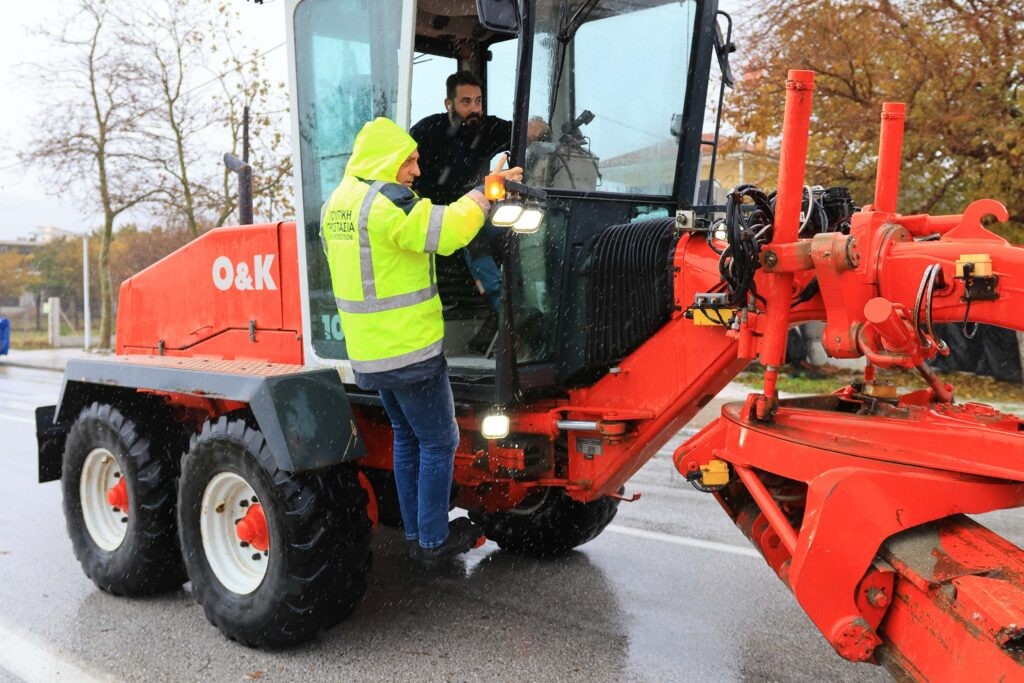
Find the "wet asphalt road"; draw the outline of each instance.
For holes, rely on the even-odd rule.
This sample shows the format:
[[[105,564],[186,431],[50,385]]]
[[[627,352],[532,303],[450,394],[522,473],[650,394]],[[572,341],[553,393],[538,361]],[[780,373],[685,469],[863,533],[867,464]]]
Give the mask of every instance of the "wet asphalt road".
[[[398,533],[384,529],[374,540],[375,563],[366,597],[350,619],[313,642],[285,652],[253,651],[229,642],[209,625],[187,589],[151,599],[120,599],[101,592],[82,574],[64,530],[59,483],[37,484],[32,408],[56,401],[60,373],[0,366],[0,430],[4,471],[0,489],[0,680],[81,680],[86,677],[131,681],[320,681],[576,681],[856,681],[889,680],[880,668],[846,663],[833,652],[777,578],[710,497],[693,490],[671,467],[671,443],[626,486],[644,495],[637,503],[622,504],[611,528],[567,557],[552,561],[527,560],[503,553],[492,542],[470,554],[464,564],[438,575],[426,575],[405,560]],[[1021,525],[1006,512],[991,525],[1020,543]]]

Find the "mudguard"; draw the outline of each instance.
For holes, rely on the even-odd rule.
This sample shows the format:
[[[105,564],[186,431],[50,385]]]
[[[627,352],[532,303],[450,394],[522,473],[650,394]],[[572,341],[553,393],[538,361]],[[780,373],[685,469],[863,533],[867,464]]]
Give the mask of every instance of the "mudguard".
[[[45,409],[37,415],[40,481],[59,479],[60,465],[58,444],[83,407],[94,401],[130,402],[139,391],[154,391],[247,403],[273,454],[278,468],[290,472],[316,469],[365,457],[365,445],[357,430],[348,398],[338,373],[333,369],[308,369],[301,366],[241,361],[220,361],[186,358],[139,356],[107,360],[82,359],[69,361],[59,400],[52,413]]]

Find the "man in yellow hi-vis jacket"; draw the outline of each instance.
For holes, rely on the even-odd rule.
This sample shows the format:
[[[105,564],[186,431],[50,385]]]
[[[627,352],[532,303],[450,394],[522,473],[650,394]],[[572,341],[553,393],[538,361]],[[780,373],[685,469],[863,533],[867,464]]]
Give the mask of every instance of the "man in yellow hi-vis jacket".
[[[464,247],[479,232],[491,207],[479,187],[448,205],[435,205],[410,190],[419,171],[416,141],[389,119],[379,118],[365,125],[358,135],[342,180],[323,209],[321,231],[350,360],[360,388],[378,390],[394,430],[394,472],[406,539],[415,542],[412,555],[428,566],[471,548],[482,532],[465,517],[447,523],[455,452],[459,439],[446,361],[442,351],[444,325],[435,276],[434,254],[449,255]],[[522,180],[521,168],[500,171],[507,179]]]

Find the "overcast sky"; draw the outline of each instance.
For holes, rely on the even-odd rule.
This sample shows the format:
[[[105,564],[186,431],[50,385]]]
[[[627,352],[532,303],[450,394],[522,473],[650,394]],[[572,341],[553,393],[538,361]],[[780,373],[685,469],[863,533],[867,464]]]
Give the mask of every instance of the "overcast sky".
[[[47,94],[34,87],[31,80],[19,77],[19,64],[45,60],[46,42],[31,35],[32,29],[48,21],[55,21],[67,0],[33,0],[29,2],[0,0],[3,12],[0,28],[0,89],[4,104],[0,111],[0,241],[27,237],[39,226],[54,226],[76,232],[92,231],[98,224],[98,215],[79,209],[72,200],[48,195],[44,188],[58,181],[33,171],[26,171],[16,163],[16,153],[24,144],[32,127],[45,126],[45,121],[33,120],[37,102]],[[270,48],[285,41],[283,0],[266,0],[262,6],[243,0],[227,0],[242,16],[242,29],[252,44]],[[286,49],[282,47],[266,55],[274,79],[286,80]]]
[[[78,208],[70,198],[64,199],[47,194],[44,188],[59,181],[33,171],[27,171],[17,164],[15,154],[23,145],[32,127],[45,126],[45,121],[33,120],[37,102],[47,95],[19,74],[18,64],[45,60],[46,43],[32,35],[32,29],[56,18],[62,5],[67,6],[65,0],[34,0],[30,1],[0,0],[3,8],[3,19],[0,23],[0,89],[4,104],[0,111],[0,241],[28,237],[38,226],[54,226],[76,232],[88,231],[97,227],[98,215]],[[245,0],[228,0],[242,15],[242,31],[251,38],[249,44],[269,49],[285,41],[284,0],[266,0],[261,6]],[[274,80],[287,80],[286,50],[282,47],[267,55],[268,67]],[[734,11],[740,6],[739,0],[721,0],[723,9]]]

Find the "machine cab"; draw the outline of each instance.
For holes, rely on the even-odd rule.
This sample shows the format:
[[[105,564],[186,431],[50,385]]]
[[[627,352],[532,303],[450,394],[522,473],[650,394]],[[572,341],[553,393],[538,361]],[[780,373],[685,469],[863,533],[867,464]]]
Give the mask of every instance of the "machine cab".
[[[486,348],[470,344],[491,312],[461,253],[437,259],[437,278],[446,324],[445,351],[457,397],[504,403],[520,392],[555,392],[594,380],[665,321],[671,308],[671,281],[666,264],[674,240],[676,211],[693,205],[701,160],[701,136],[717,6],[716,0],[506,0],[500,3],[518,12],[518,32],[488,30],[481,21],[476,0],[290,0],[287,7],[299,246],[307,359],[339,365],[347,382],[353,379],[319,234],[320,209],[342,177],[356,135],[366,121],[381,115],[408,129],[425,116],[444,112],[445,79],[457,70],[470,70],[482,81],[486,113],[512,121],[511,164],[525,167],[525,184],[546,190],[545,219],[538,232],[499,237],[494,257],[501,266],[502,307],[500,327]],[[608,339],[605,329],[632,329],[626,338]],[[617,237],[609,244],[601,236],[614,226]]]

